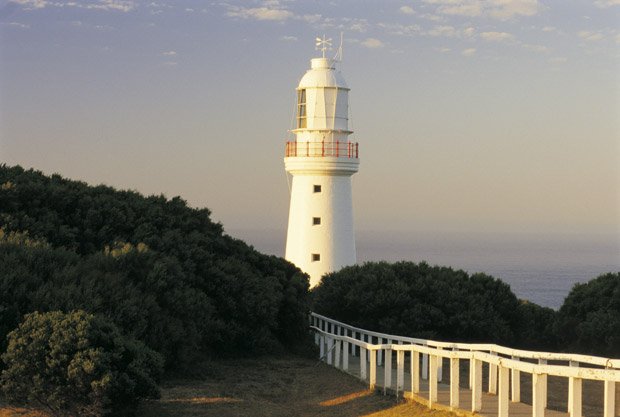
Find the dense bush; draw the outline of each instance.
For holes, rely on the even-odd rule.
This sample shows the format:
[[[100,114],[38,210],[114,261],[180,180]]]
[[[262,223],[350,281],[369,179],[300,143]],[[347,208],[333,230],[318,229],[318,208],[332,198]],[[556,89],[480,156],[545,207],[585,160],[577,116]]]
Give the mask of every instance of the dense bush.
[[[87,416],[120,415],[133,410],[138,400],[142,398],[156,398],[159,394],[157,384],[163,365],[162,357],[135,340],[123,337],[117,328],[108,321],[81,311],[69,313],[53,312],[28,314],[18,328],[10,333],[7,351],[1,357],[6,366],[0,377],[0,389],[11,402],[34,403],[44,407],[59,416]]]
[[[620,359],[620,273],[608,273],[583,284],[576,284],[565,300],[557,315],[557,334],[561,345],[567,349],[588,353],[602,354]]]
[[[391,264],[381,262],[349,267],[325,276],[319,286],[313,290],[315,311],[360,327],[388,333],[440,340],[480,342],[513,343],[517,336],[515,331],[519,317],[519,302],[508,285],[499,280],[483,274],[472,275],[444,267],[430,266],[425,263],[400,262]]]
[[[135,192],[115,190],[105,186],[90,187],[84,183],[65,179],[58,175],[46,176],[39,172],[0,165],[0,349],[8,334],[28,312],[81,309],[109,318],[126,334],[136,338],[163,355],[169,370],[192,363],[198,355],[217,355],[254,354],[293,344],[307,331],[308,277],[293,265],[280,258],[261,254],[241,241],[224,234],[221,225],[211,222],[208,209],[192,209],[178,197],[169,200],[162,196],[144,197]]]

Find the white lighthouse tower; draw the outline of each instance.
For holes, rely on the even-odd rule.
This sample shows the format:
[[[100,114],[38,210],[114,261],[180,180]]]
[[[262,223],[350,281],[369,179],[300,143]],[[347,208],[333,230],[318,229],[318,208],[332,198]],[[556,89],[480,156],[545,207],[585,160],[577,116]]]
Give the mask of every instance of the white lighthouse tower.
[[[297,88],[296,126],[293,131],[296,140],[287,142],[284,161],[286,170],[292,177],[290,205],[285,258],[310,275],[310,286],[316,286],[324,274],[335,271],[345,266],[355,264],[356,255],[353,220],[351,176],[359,170],[358,144],[349,141],[348,137],[352,132],[348,126],[348,87],[336,65],[339,60],[326,58],[325,53],[330,40],[317,39],[317,44],[323,52],[323,57],[311,59],[311,67],[302,78]]]

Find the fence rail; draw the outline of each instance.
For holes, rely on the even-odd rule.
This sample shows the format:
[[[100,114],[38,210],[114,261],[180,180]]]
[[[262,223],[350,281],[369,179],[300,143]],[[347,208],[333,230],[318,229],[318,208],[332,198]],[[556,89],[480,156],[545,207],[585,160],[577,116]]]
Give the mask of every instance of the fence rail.
[[[471,392],[471,412],[480,412],[482,405],[482,364],[488,364],[488,392],[498,396],[498,417],[509,417],[509,397],[511,402],[521,402],[520,373],[532,374],[532,417],[543,417],[548,400],[547,383],[548,376],[568,378],[568,412],[571,417],[582,417],[582,386],[584,380],[603,381],[603,417],[615,417],[616,406],[615,401],[616,383],[620,381],[620,360],[586,355],[529,351],[509,348],[493,344],[449,343],[387,334],[370,331],[352,326],[315,313],[310,314],[310,325],[315,334],[315,341],[320,347],[320,355],[330,364],[347,371],[349,364],[349,354],[360,357],[360,379],[367,380],[371,390],[377,387],[377,368],[384,364],[384,389],[392,389],[392,353],[396,351],[396,392],[403,392],[405,353],[410,359],[411,393],[420,394],[420,378],[428,380],[429,408],[438,402],[438,384],[442,379],[443,372],[442,359],[450,360],[450,408],[459,409],[459,381],[460,361],[469,361],[469,388]]]
[[[329,141],[313,142],[307,142],[287,141],[285,148],[285,157],[338,157],[359,159],[359,144],[355,142],[343,142],[337,141],[333,142]]]

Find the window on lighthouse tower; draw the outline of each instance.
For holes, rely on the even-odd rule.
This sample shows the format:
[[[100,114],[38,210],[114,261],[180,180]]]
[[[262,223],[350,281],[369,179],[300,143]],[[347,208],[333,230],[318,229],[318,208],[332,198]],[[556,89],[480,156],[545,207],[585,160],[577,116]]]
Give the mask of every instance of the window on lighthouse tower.
[[[302,89],[298,90],[297,113],[297,128],[307,128],[306,107],[306,89]]]

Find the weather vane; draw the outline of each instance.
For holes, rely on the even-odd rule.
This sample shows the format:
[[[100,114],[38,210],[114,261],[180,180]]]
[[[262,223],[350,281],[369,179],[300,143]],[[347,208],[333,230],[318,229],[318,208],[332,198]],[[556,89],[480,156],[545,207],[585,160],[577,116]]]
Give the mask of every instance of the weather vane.
[[[325,58],[325,53],[327,50],[331,50],[332,43],[331,45],[332,38],[326,38],[324,34],[322,38],[317,37],[316,40],[315,47],[316,45],[316,50],[321,50],[323,58]]]

